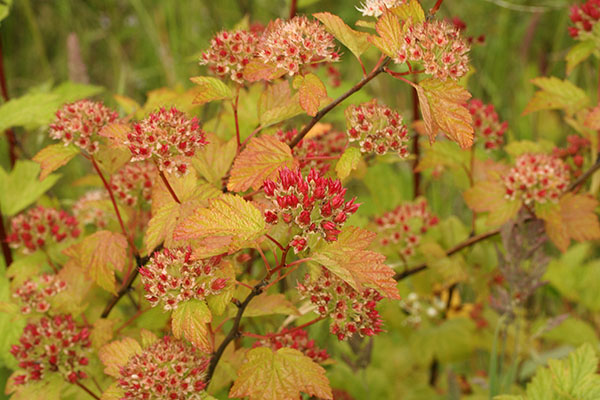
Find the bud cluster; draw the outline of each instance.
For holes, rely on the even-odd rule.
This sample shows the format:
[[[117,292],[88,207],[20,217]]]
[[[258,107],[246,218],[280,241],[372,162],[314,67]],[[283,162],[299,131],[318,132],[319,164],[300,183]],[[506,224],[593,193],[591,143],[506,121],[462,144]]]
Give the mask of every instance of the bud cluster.
[[[570,18],[574,26],[568,27],[569,34],[574,38],[585,40],[586,39],[593,35],[593,29],[600,18],[600,0],[590,0],[580,5],[574,4],[570,10]]]
[[[566,189],[570,180],[569,172],[565,163],[560,159],[556,157],[544,154],[525,154],[518,157],[515,165],[504,178],[504,183],[506,190],[506,198],[512,200],[516,199],[521,200],[527,205],[535,202],[540,203],[544,203],[548,201],[556,202],[560,196]]]
[[[66,104],[56,112],[54,121],[50,126],[49,133],[51,138],[61,140],[67,145],[72,143],[90,154],[94,153],[99,149],[98,133],[104,126],[117,120],[118,114],[105,106],[101,103],[87,100],[82,100],[72,103]]]
[[[403,118],[396,112],[384,105],[378,104],[377,100],[373,99],[372,101],[358,105],[353,105],[347,108],[345,112],[346,116],[347,134],[350,142],[359,141],[361,153],[375,153],[381,155],[385,154],[389,151],[393,151],[403,158],[407,157],[409,153],[407,146],[409,140],[407,128],[403,123]]]
[[[165,336],[152,344],[140,353],[130,357],[126,365],[121,368],[118,384],[125,392],[123,400],[135,399],[154,400],[199,400],[205,398],[204,390],[206,386],[204,381],[209,359],[201,354],[196,348],[184,341]]]
[[[468,55],[469,47],[461,37],[458,29],[450,23],[445,21],[433,20],[411,25],[407,28],[401,41],[401,46],[394,59],[395,63],[418,62],[423,65],[424,73],[431,75],[441,80],[445,80],[448,78],[457,79],[465,75],[468,71]]]
[[[297,16],[289,20],[277,19],[268,25],[259,43],[257,52],[259,60],[283,70],[287,71],[289,75],[299,74],[301,66],[322,62],[330,62],[339,61],[340,57],[335,48],[334,37],[316,20],[311,21],[304,16]]]
[[[562,160],[566,163],[567,167],[572,173],[574,177],[578,177],[583,173],[584,156],[585,152],[589,150],[591,144],[588,139],[575,135],[569,135],[567,138],[568,147],[564,148],[553,148],[553,156],[563,159]]]
[[[413,256],[416,252],[416,246],[419,244],[422,234],[426,233],[428,229],[434,226],[439,222],[438,218],[429,211],[426,199],[421,199],[411,203],[405,203],[400,205],[393,210],[385,213],[374,220],[380,245],[384,247],[394,245],[395,249],[405,258]]]
[[[473,125],[475,132],[474,137],[483,139],[485,148],[490,150],[500,148],[504,141],[504,135],[508,127],[508,122],[499,122],[499,117],[492,104],[485,105],[480,99],[471,99],[467,105],[469,111],[473,118]]]
[[[22,314],[28,314],[32,312],[45,313],[50,309],[50,304],[48,300],[52,297],[66,289],[67,283],[56,276],[58,275],[43,274],[33,279],[28,279],[19,287],[13,292],[13,298],[19,299],[22,304],[20,310]]]
[[[308,333],[301,329],[289,329],[285,328],[275,336],[266,339],[262,339],[254,343],[253,348],[260,347],[268,347],[276,351],[283,347],[296,349],[317,363],[321,363],[330,358],[329,355],[325,349],[321,349],[315,345],[315,341],[312,339],[308,340]]]
[[[314,282],[307,273],[304,283],[298,283],[297,289],[302,297],[310,299],[310,302],[316,306],[316,312],[322,316],[329,316],[332,320],[329,331],[340,340],[344,340],[356,334],[363,336],[372,336],[382,331],[382,320],[376,308],[377,303],[384,298],[376,290],[367,288],[360,292],[322,267],[322,273]]]
[[[356,7],[357,10],[361,12],[363,16],[367,16],[378,17],[382,15],[387,9],[391,9],[399,6],[407,2],[404,0],[365,0],[367,1],[361,2],[360,7]]]
[[[24,370],[25,374],[15,376],[14,383],[20,385],[33,381],[43,380],[47,373],[58,373],[71,383],[75,383],[80,379],[85,379],[88,375],[82,370],[90,362],[86,355],[90,350],[89,328],[77,326],[70,315],[60,315],[52,318],[43,317],[36,323],[29,323],[25,328],[18,345],[12,345],[10,352],[17,359],[19,367]]]
[[[127,145],[132,155],[132,161],[141,161],[153,158],[160,171],[182,175],[187,173],[189,165],[189,158],[193,156],[199,147],[207,144],[204,131],[202,130],[196,117],[190,119],[182,112],[173,107],[170,109],[162,108],[156,112],[152,113],[145,119],[134,125],[133,130],[128,134],[124,144]]]
[[[267,198],[272,201],[274,208],[266,210],[264,214],[266,222],[272,224],[277,224],[280,219],[285,223],[299,228],[303,233],[295,236],[291,243],[296,253],[306,249],[310,237],[323,238],[329,242],[336,241],[339,233],[348,216],[356,212],[360,204],[355,204],[355,199],[345,202],[346,189],[342,187],[340,180],[322,177],[316,169],[311,169],[305,179],[300,170],[293,171],[287,168],[281,168],[276,181],[270,180],[265,180],[263,188]]]
[[[37,206],[15,217],[11,221],[11,233],[7,239],[12,248],[22,248],[25,253],[33,252],[49,243],[54,242],[58,243],[69,237],[76,238],[81,233],[76,218],[61,210]]]
[[[317,169],[322,176],[327,173],[331,165],[330,161],[326,158],[338,156],[345,150],[347,143],[346,133],[331,130],[308,138],[303,138],[292,150],[293,155],[299,162],[299,166],[302,171],[307,171],[313,168]],[[297,130],[293,129],[288,131],[281,130],[277,132],[277,136],[283,143],[291,143],[297,134]]]
[[[229,76],[230,79],[240,84],[244,82],[243,69],[255,55],[258,42],[258,35],[252,32],[240,30],[231,32],[227,31],[220,32],[212,38],[210,48],[202,54],[200,61],[200,65],[207,65],[211,72],[220,77]]]
[[[175,310],[179,303],[191,299],[205,300],[208,296],[217,295],[225,288],[228,279],[215,277],[214,272],[220,267],[221,257],[215,257],[199,260],[192,260],[192,248],[164,249],[153,254],[148,263],[139,270],[142,282],[147,293],[145,296],[153,308],[162,302],[164,310]]]
[[[75,202],[72,208],[73,214],[82,225],[91,225],[100,228],[105,228],[112,215],[105,209],[100,206],[101,203],[109,199],[108,192],[104,190],[92,190],[83,195],[80,199]]]
[[[117,200],[118,200],[129,206],[135,206],[140,198],[145,202],[150,202],[151,198],[153,182],[157,175],[157,171],[156,166],[152,163],[147,161],[145,162],[129,163],[124,165],[118,172],[111,177],[110,185]]]

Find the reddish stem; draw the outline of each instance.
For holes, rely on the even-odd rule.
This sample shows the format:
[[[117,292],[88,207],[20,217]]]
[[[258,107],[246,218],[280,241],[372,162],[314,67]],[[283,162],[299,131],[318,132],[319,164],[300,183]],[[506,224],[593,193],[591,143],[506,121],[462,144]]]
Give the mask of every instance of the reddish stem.
[[[252,290],[253,288],[254,287],[243,282],[235,280],[237,281],[235,283],[239,285],[247,288]]]
[[[279,275],[277,279],[270,283],[265,287],[265,290],[268,290],[270,287],[283,280],[297,269],[299,266],[297,263],[294,267],[289,269],[285,274],[281,275],[281,271],[279,271]],[[293,265],[293,263],[290,264],[285,267],[287,267]]]
[[[95,399],[100,400],[100,397],[93,393],[92,391],[79,381],[77,381],[76,380],[75,385],[79,387],[92,397]]]
[[[421,193],[421,173],[417,169],[420,157],[420,148],[419,135],[417,132],[413,141],[413,152],[415,159],[413,165],[413,190],[414,198],[417,198]],[[420,119],[419,108],[419,102],[417,90],[413,86],[412,95],[412,101],[413,123]]]
[[[255,334],[250,332],[242,332],[242,336],[250,337],[258,339],[269,339],[280,336],[297,331],[303,329],[320,321],[324,319],[324,316],[320,316],[306,323],[286,331],[264,335]]]
[[[435,4],[431,9],[429,13],[430,17],[432,17],[436,14],[444,0],[437,0]]]
[[[269,275],[270,277],[271,268],[269,263],[264,253],[260,247],[261,246],[257,246],[257,250],[259,253],[264,263],[267,270],[267,272]]]
[[[322,160],[326,161],[327,160],[336,160],[340,158],[341,156],[342,155],[339,155],[335,156],[314,156],[306,157],[302,158],[303,161]]]
[[[424,70],[420,70],[414,71],[411,70],[403,72],[397,72],[393,71],[388,68],[384,68],[385,72],[391,75],[392,77],[397,78],[413,74],[419,74],[424,73]]]
[[[296,16],[297,8],[297,0],[291,0],[291,4],[290,8],[289,19],[291,19],[295,17]]]
[[[280,243],[274,238],[268,234],[265,234],[266,237],[271,241],[282,251],[286,250],[285,249],[281,243]]]
[[[122,325],[115,331],[114,336],[118,336],[118,335],[121,331],[132,323],[139,317],[143,314],[151,309],[152,308],[145,308],[147,309],[142,309],[138,311],[131,317]]]
[[[3,256],[5,261],[6,269],[12,264],[13,260],[12,256],[12,252],[9,245],[7,240],[7,236],[4,224],[4,216],[0,211],[0,242],[2,249]]]
[[[1,37],[0,38],[0,83],[1,93],[3,98],[5,102],[9,101],[9,97],[8,93],[7,82],[5,74],[3,58],[3,53]],[[17,143],[15,134],[12,129],[7,129],[5,132],[8,141],[9,147],[9,158],[11,167],[13,167],[17,159],[16,155],[16,151]]]
[[[237,146],[237,151],[239,152],[242,146],[240,138],[240,132],[238,116],[238,112],[239,90],[239,85],[237,91],[234,101],[232,103],[236,132]]]
[[[168,180],[163,171],[159,169],[159,174],[162,180],[170,194],[173,199],[176,203],[181,204],[180,200],[179,199],[168,181]]]

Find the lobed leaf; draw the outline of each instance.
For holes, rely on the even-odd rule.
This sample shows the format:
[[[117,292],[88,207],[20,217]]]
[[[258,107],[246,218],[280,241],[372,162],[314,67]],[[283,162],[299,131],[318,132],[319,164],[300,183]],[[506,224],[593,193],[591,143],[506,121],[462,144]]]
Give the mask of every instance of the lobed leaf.
[[[179,303],[172,315],[172,323],[171,325],[173,333],[176,338],[184,337],[200,350],[206,353],[211,353],[212,349],[207,323],[212,322],[212,315],[205,302],[195,299],[191,299],[186,301]]]
[[[391,11],[396,15],[403,21],[409,21],[413,23],[420,23],[426,21],[425,13],[423,9],[418,0],[410,0],[407,2],[405,2],[399,6],[392,8]]]
[[[73,145],[66,146],[62,143],[50,145],[39,151],[32,159],[34,161],[40,164],[41,170],[39,178],[40,181],[44,180],[48,175],[66,164],[79,153],[79,148]]]
[[[516,216],[522,205],[520,201],[514,200],[510,201],[505,198],[505,189],[501,182],[497,180],[489,180],[479,182],[464,192],[463,196],[469,208],[477,213],[484,212],[489,212],[487,219],[488,225],[501,225],[508,221]]]
[[[218,100],[226,100],[234,98],[231,90],[227,85],[217,78],[211,77],[198,76],[190,78],[192,82],[198,85],[197,94],[193,101],[194,104],[203,104]]]
[[[570,75],[574,68],[582,62],[586,60],[596,49],[596,45],[595,41],[590,39],[578,43],[570,49],[565,58],[567,63],[566,71],[567,75]]]
[[[569,116],[584,108],[589,104],[590,100],[584,91],[570,82],[561,80],[555,77],[539,77],[531,81],[542,90],[536,92],[525,108],[522,115],[526,115],[540,110],[563,109]]]
[[[118,378],[120,377],[120,368],[126,365],[130,357],[142,352],[142,348],[138,342],[132,338],[126,337],[126,338],[112,342],[101,347],[98,352],[98,356],[105,367],[104,372],[109,375]]]
[[[356,169],[361,159],[361,154],[359,149],[355,147],[348,147],[344,152],[338,161],[335,168],[338,178],[343,179],[349,176],[352,170]]]
[[[299,103],[303,110],[310,116],[314,116],[318,113],[320,104],[322,100],[327,98],[327,91],[325,86],[323,83],[315,74],[310,73],[303,76],[297,76],[294,80],[294,87],[298,89]]]
[[[368,41],[369,34],[354,30],[344,23],[340,17],[327,12],[322,12],[313,14],[314,17],[323,23],[328,32],[332,34],[345,46],[353,53],[356,58],[360,60],[360,56],[370,47],[369,39]]]
[[[378,19],[375,28],[379,36],[372,35],[368,38],[370,42],[380,49],[383,53],[392,58],[396,56],[401,46],[402,30],[402,26],[397,16],[392,11],[388,10]]]

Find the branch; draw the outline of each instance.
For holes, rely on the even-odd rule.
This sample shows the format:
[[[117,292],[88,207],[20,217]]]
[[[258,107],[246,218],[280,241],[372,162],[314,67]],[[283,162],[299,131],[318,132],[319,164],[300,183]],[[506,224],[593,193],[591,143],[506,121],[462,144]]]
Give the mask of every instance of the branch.
[[[597,156],[595,164],[593,165],[587,170],[577,179],[570,184],[567,190],[569,192],[574,191],[588,179],[598,170],[600,169],[600,152]]]
[[[10,247],[7,240],[7,236],[4,224],[4,217],[0,210],[0,242],[2,249],[3,256],[5,261],[6,269],[11,265],[13,261],[12,254]]]
[[[429,14],[430,17],[432,17],[436,14],[440,7],[443,2],[443,0],[437,0],[437,1],[434,6],[430,9]]]
[[[297,6],[297,0],[291,0],[290,11],[289,15],[289,19],[291,19],[295,17],[296,16]]]
[[[304,137],[317,122],[322,119],[325,115],[350,96],[358,91],[370,81],[378,75],[383,72],[390,59],[386,58],[380,61],[373,70],[350,89],[317,113],[305,127],[295,137],[290,144],[290,148],[294,148]]]

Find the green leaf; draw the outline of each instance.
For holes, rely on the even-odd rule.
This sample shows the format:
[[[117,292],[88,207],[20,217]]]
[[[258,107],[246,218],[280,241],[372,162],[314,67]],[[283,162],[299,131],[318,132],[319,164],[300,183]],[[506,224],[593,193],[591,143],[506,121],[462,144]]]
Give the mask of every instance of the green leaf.
[[[54,185],[61,175],[51,174],[42,181],[37,180],[40,172],[40,165],[35,162],[18,160],[12,171],[8,173],[0,167],[0,208],[3,214],[9,216],[13,216],[35,202],[38,198]]]
[[[561,80],[555,77],[539,77],[531,81],[542,90],[535,93],[523,112],[523,116],[541,110],[562,109],[570,116],[589,105],[590,100],[584,91],[570,82]]]
[[[102,394],[100,400],[119,400],[123,398],[125,394],[124,389],[119,386],[117,382],[113,382]]]
[[[35,128],[49,124],[53,120],[56,110],[64,104],[95,95],[101,92],[103,88],[96,86],[79,84],[71,82],[65,82],[49,92],[43,93],[31,93],[11,100],[0,106],[0,131],[4,131],[8,128],[16,126],[24,126],[29,129]]]
[[[527,140],[522,140],[520,141],[512,141],[506,145],[505,145],[504,149],[511,157],[516,158],[522,154],[531,153],[550,153],[555,146],[555,144],[549,141],[543,140],[539,140],[535,142]]]
[[[197,89],[197,96],[193,99],[194,104],[203,104],[217,100],[224,100],[233,98],[233,94],[231,90],[227,85],[217,78],[198,76],[190,78],[191,81],[199,86]]]
[[[344,152],[341,157],[338,161],[335,168],[338,178],[343,179],[349,176],[350,172],[358,167],[359,162],[361,159],[361,154],[359,149],[355,147],[348,147]]]
[[[411,0],[399,6],[392,9],[392,12],[398,16],[402,21],[410,21],[414,24],[424,22],[426,18],[425,17],[425,13],[418,0]]]
[[[66,146],[62,143],[51,145],[44,148],[35,155],[32,160],[40,164],[41,170],[39,180],[44,180],[48,175],[66,164],[80,152],[79,148],[73,145]]]
[[[4,0],[4,1],[0,3],[0,22],[6,18],[9,15],[13,0]]]
[[[247,360],[238,371],[238,377],[230,391],[229,397],[247,397],[251,400],[285,400],[301,398],[301,392],[323,399],[333,399],[329,382],[325,375],[325,369],[297,350],[289,348],[282,348],[274,352],[271,348],[260,347],[250,350],[247,354]]]
[[[222,185],[222,179],[228,172],[236,156],[237,150],[237,145],[235,137],[225,143],[215,135],[210,132],[207,136],[208,144],[197,150],[192,162],[193,166],[199,173],[203,177],[216,188],[221,189]]]
[[[20,312],[12,313],[0,311],[0,366],[6,366],[12,369],[16,369],[18,366],[15,358],[10,353],[10,349],[13,344],[17,344],[20,337],[25,326],[26,320],[22,318]],[[0,268],[0,302],[7,302],[11,301],[10,283],[6,275],[6,268]]]
[[[577,65],[584,61],[593,53],[596,48],[596,44],[595,41],[590,39],[585,41],[579,42],[574,46],[570,49],[566,56],[567,65],[566,72],[568,76]]]
[[[400,41],[402,37],[402,26],[397,16],[392,11],[387,10],[378,20],[375,27],[379,37],[373,35],[369,36],[369,41],[377,47],[388,56],[393,58],[396,57],[401,45]]]
[[[446,168],[458,170],[463,170],[469,165],[470,157],[469,153],[461,150],[456,143],[449,141],[439,141],[430,145],[430,147],[425,149],[424,156],[420,159],[416,169],[418,171],[423,171],[434,168]]]
[[[268,86],[261,96],[258,107],[258,115],[261,126],[266,127],[286,120],[303,113],[303,109],[300,105],[299,97],[297,93],[292,95],[288,82],[284,80]]]
[[[328,31],[335,36],[337,40],[338,40],[352,52],[356,58],[360,60],[360,56],[371,46],[368,40],[369,35],[367,33],[354,30],[344,23],[340,17],[327,12],[322,12],[313,14],[314,17],[323,23]]]
[[[178,338],[184,337],[200,350],[206,353],[211,353],[212,349],[211,343],[209,339],[209,332],[206,324],[212,321],[212,315],[205,302],[195,299],[191,299],[178,304],[172,315],[172,330],[175,337]]]

